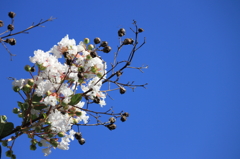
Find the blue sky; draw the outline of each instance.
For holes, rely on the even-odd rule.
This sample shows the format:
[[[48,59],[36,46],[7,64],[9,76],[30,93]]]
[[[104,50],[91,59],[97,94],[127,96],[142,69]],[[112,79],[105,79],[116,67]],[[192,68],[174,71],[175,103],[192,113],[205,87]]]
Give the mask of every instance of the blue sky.
[[[1,114],[5,114],[16,126],[19,122],[18,118],[12,114],[12,108],[17,106],[17,101],[22,99],[11,90],[11,82],[7,77],[24,78],[30,77],[23,69],[24,65],[29,64],[29,56],[33,56],[33,51],[39,49],[47,51],[67,34],[78,42],[87,37],[91,39],[98,37],[108,41],[113,50],[110,54],[101,56],[108,62],[112,62],[114,52],[118,43],[117,30],[123,27],[127,29],[127,37],[134,37],[130,29],[133,19],[137,21],[139,26],[145,30],[139,37],[141,43],[146,36],[146,44],[136,53],[132,65],[137,67],[148,64],[149,68],[142,73],[137,70],[127,70],[122,78],[122,82],[134,81],[138,84],[148,83],[147,89],[137,88],[133,93],[129,88],[126,94],[122,95],[115,91],[110,95],[115,100],[107,99],[107,106],[101,110],[106,110],[112,106],[117,112],[123,110],[130,113],[129,119],[124,123],[117,121],[117,130],[111,131],[102,126],[94,127],[82,127],[81,131],[86,139],[86,144],[82,146],[73,141],[68,151],[54,150],[50,156],[44,157],[40,149],[29,151],[30,140],[26,137],[19,138],[14,145],[14,151],[19,159],[44,158],[111,158],[127,158],[140,159],[144,158],[163,159],[240,159],[240,153],[240,105],[240,46],[240,2],[235,0],[201,0],[197,1],[185,0],[180,1],[172,0],[147,1],[141,0],[123,1],[77,1],[71,0],[65,1],[25,0],[23,1],[2,1],[0,6],[1,12],[1,18],[5,23],[5,27],[10,21],[6,14],[10,11],[16,12],[15,25],[15,31],[19,31],[28,27],[33,22],[37,23],[41,19],[47,19],[51,16],[56,17],[54,21],[44,24],[44,28],[39,27],[30,31],[30,34],[23,34],[15,36],[17,42],[17,46],[8,46],[12,53],[17,54],[12,60],[2,46],[0,49],[2,60],[0,64],[1,72],[1,86],[2,90],[1,101]],[[120,51],[123,57],[128,54],[129,46]],[[6,31],[1,27],[1,32]]]

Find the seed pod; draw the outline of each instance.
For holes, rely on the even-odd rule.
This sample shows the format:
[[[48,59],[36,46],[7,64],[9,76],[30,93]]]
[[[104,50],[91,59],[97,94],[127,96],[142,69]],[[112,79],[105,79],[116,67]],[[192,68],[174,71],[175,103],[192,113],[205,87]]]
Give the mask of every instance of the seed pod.
[[[109,53],[111,51],[111,47],[109,46],[105,46],[107,47],[104,47],[102,51],[105,53]]]
[[[124,46],[125,45],[133,44],[133,39],[127,38],[123,41]]]
[[[122,72],[118,71],[116,73],[117,77],[120,77],[122,74]]]
[[[139,34],[140,33],[144,31],[144,29],[140,28],[138,30]]]
[[[97,37],[94,39],[94,43],[97,44],[99,44],[101,41],[101,39]]]
[[[102,41],[101,45],[99,46],[104,47],[108,46],[108,42],[106,41]]]
[[[13,18],[17,15],[13,12],[9,12],[8,15],[10,18]]]
[[[114,124],[110,124],[108,125],[105,126],[110,130],[112,130],[116,129],[116,125]]]
[[[11,45],[15,45],[16,44],[16,40],[13,38],[9,38],[11,39],[6,39],[6,41],[5,42],[10,44]]]
[[[35,72],[35,67],[33,65],[31,68],[31,72]]]
[[[99,97],[94,97],[94,98],[93,102],[99,104],[100,102],[100,101]]]
[[[92,58],[95,58],[97,55],[98,54],[94,51],[91,51],[90,54]]]
[[[80,145],[81,145],[85,144],[85,140],[86,139],[82,138],[78,140]]]
[[[67,58],[67,55],[70,53],[66,51],[67,52],[63,52],[64,59],[65,58]]]
[[[80,71],[77,75],[79,79],[82,79],[84,76],[85,75],[81,72]]]
[[[124,122],[128,119],[127,118],[126,116],[121,116],[121,119],[119,119],[123,122]]]
[[[77,132],[79,133],[75,133],[75,135],[74,135],[77,140],[80,140],[82,137],[81,133]]]
[[[14,30],[14,26],[15,25],[9,24],[7,28],[9,28],[7,29],[11,31]]]
[[[118,36],[121,37],[125,35],[126,33],[125,29],[123,28],[122,28],[118,30]]]
[[[129,117],[129,113],[127,112],[126,112],[121,115],[128,117]]]
[[[110,117],[109,120],[111,124],[116,122],[116,119],[114,117]]]
[[[4,25],[3,21],[1,19],[0,21],[0,27],[3,27]]]
[[[123,94],[127,91],[126,90],[124,87],[120,87],[120,93]]]

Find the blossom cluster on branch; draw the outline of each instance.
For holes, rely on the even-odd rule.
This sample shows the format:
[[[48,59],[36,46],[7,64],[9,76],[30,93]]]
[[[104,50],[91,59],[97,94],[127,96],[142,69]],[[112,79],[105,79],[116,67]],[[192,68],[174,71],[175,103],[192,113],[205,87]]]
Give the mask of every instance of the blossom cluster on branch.
[[[126,121],[129,116],[127,112],[114,113],[112,109],[102,112],[98,112],[88,109],[89,104],[95,103],[102,107],[106,105],[105,99],[108,91],[120,90],[121,95],[126,92],[126,87],[133,89],[137,87],[145,87],[146,84],[140,85],[133,85],[133,82],[123,83],[118,82],[125,68],[133,68],[141,70],[148,67],[134,67],[130,66],[135,52],[146,43],[145,41],[138,47],[138,34],[144,31],[138,27],[135,20],[134,22],[135,30],[131,29],[135,35],[135,39],[129,38],[122,40],[120,39],[127,33],[123,27],[117,32],[120,40],[120,45],[115,53],[114,61],[110,69],[107,70],[107,63],[99,56],[99,52],[108,53],[112,50],[107,41],[102,41],[98,37],[93,40],[95,44],[90,44],[90,40],[86,38],[78,44],[67,35],[59,42],[48,51],[38,50],[34,51],[34,56],[29,57],[32,66],[27,65],[23,68],[30,74],[30,78],[20,79],[11,78],[12,80],[13,90],[21,95],[22,101],[18,103],[18,107],[13,108],[13,112],[22,120],[22,125],[14,127],[13,123],[7,121],[6,115],[0,116],[0,140],[4,146],[10,149],[5,154],[13,159],[17,157],[13,152],[14,141],[23,134],[27,134],[31,140],[30,149],[35,151],[38,147],[44,147],[42,150],[45,156],[50,154],[52,148],[58,148],[64,150],[68,150],[70,141],[76,139],[78,140],[79,144],[83,145],[86,142],[79,130],[79,126],[93,126],[102,125],[106,127],[110,130],[116,129],[116,119],[119,118],[122,122]],[[123,61],[117,61],[118,54],[122,47],[127,45],[131,45],[132,49],[127,60]],[[101,90],[102,85],[107,82],[112,83],[118,87],[114,89]],[[101,121],[99,114],[110,116],[109,120],[104,122]],[[96,124],[91,124],[88,123],[90,117],[96,118]],[[11,33],[7,36],[0,38],[1,42],[6,42],[5,38],[9,36],[16,35]],[[117,69],[118,64],[123,64],[123,66]],[[74,124],[78,129],[77,131],[73,129]],[[16,135],[5,139],[12,134]],[[24,32],[17,32],[19,34]]]

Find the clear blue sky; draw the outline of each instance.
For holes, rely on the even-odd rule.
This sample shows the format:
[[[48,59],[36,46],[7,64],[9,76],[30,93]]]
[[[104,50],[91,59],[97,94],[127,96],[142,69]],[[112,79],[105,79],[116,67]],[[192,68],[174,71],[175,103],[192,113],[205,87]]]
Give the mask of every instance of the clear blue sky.
[[[2,1],[0,6],[1,14],[0,18],[6,24],[11,22],[6,13],[13,10],[17,15],[15,19],[15,32],[26,28],[34,22],[54,16],[56,20],[46,23],[44,28],[38,28],[31,30],[29,34],[16,35],[17,45],[8,47],[16,56],[11,62],[7,52],[0,46],[1,61],[0,65],[1,71],[0,85],[2,89],[1,98],[1,114],[7,115],[10,120],[17,124],[18,120],[12,113],[12,108],[17,106],[17,102],[21,98],[11,90],[11,82],[6,77],[29,78],[28,74],[22,70],[25,64],[30,64],[29,57],[33,55],[33,51],[39,49],[47,51],[67,34],[78,42],[87,36],[91,39],[98,37],[108,41],[113,49],[112,53],[103,56],[106,61],[111,62],[114,50],[118,44],[117,30],[123,27],[127,29],[127,37],[134,37],[129,29],[134,18],[145,31],[140,37],[141,42],[145,36],[147,43],[138,51],[132,64],[137,67],[143,64],[149,65],[149,69],[145,70],[144,74],[136,70],[125,71],[123,82],[133,81],[137,84],[149,83],[148,89],[138,88],[133,92],[129,89],[123,96],[116,92],[112,93],[114,100],[108,99],[104,110],[113,106],[116,111],[124,110],[130,113],[130,118],[124,123],[117,121],[117,130],[111,131],[102,126],[94,127],[82,127],[81,131],[86,139],[86,144],[81,147],[76,140],[71,143],[70,150],[66,151],[60,150],[53,150],[49,157],[44,157],[40,148],[33,152],[29,150],[30,140],[26,137],[22,137],[15,142],[14,149],[19,159],[66,158],[97,158],[108,159],[112,158],[143,159],[240,159],[240,153],[240,64],[240,2],[236,0],[154,0],[146,1],[142,0],[102,1],[94,1],[26,0],[22,1]],[[123,56],[128,54],[128,48],[121,51]],[[1,33],[5,30],[1,28]]]

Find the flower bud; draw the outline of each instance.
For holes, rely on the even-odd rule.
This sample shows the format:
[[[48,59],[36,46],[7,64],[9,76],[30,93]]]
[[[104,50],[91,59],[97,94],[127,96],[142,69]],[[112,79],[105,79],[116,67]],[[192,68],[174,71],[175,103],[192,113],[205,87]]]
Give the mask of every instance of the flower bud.
[[[88,50],[91,50],[95,47],[91,44],[89,45],[88,46]]]
[[[125,29],[123,28],[122,28],[118,30],[118,36],[121,37],[125,35],[126,33]]]
[[[92,68],[91,66],[91,72],[96,73],[97,69],[97,68],[93,66]]]
[[[32,144],[31,146],[30,144],[30,150],[36,151],[35,150],[37,149],[36,145]]]
[[[85,38],[84,41],[85,44],[88,44],[90,42],[89,38]]]
[[[109,46],[105,46],[107,47],[104,47],[102,51],[105,53],[109,53],[111,51],[111,47]]]
[[[25,65],[24,69],[28,72],[32,71],[31,70],[31,67],[29,65]]]
[[[42,147],[43,144],[40,142],[37,143],[39,147]]]
[[[14,108],[13,111],[14,114],[18,114],[20,111],[20,109],[16,108]]]
[[[6,115],[2,115],[2,118],[5,122],[7,120],[7,116]]]
[[[110,117],[109,119],[110,123],[115,123],[116,121],[117,120],[113,117]]]
[[[86,139],[82,138],[78,140],[80,145],[81,145],[85,144],[85,140]]]
[[[7,157],[11,157],[13,155],[13,151],[11,150],[7,150],[9,151],[5,151],[7,152],[5,153]]]
[[[7,28],[9,31],[10,31],[14,30],[14,26],[15,25],[9,24]]]
[[[35,145],[37,144],[37,140],[36,139],[32,139],[31,142],[34,146]]]
[[[97,73],[97,77],[102,78],[102,74],[101,73]]]
[[[120,87],[120,94],[124,94],[126,91],[127,90],[123,87]]]
[[[129,113],[127,112],[126,112],[121,115],[128,117],[129,117]]]
[[[77,140],[80,140],[82,137],[81,133],[77,132],[79,133],[75,133],[75,135],[74,135]]]
[[[58,142],[54,139],[50,139],[50,144],[55,147],[59,146],[58,145]]]
[[[2,146],[7,147],[8,143],[8,141],[7,140],[3,140],[2,142]]]
[[[27,84],[23,87],[23,91],[27,93],[31,92],[31,86],[28,84]]]
[[[20,113],[19,112],[18,117],[22,118],[24,116],[22,115],[24,114]]]
[[[106,41],[102,41],[101,45],[99,46],[104,47],[108,46],[108,42]]]
[[[140,33],[144,31],[144,29],[140,28],[138,30],[139,34]]]
[[[33,87],[34,81],[33,79],[29,79],[28,82],[28,83],[31,87],[32,85]]]
[[[124,122],[128,119],[127,118],[126,116],[121,116],[121,119],[119,119],[123,122]]]
[[[65,135],[65,133],[63,132],[59,132],[58,135],[60,137],[64,137]]]
[[[41,64],[42,65],[38,65],[39,70],[45,70],[47,68]]]
[[[98,54],[94,51],[91,51],[90,54],[92,58],[95,58],[97,55]]]
[[[16,159],[16,155],[14,154],[12,154],[11,159]]]
[[[20,88],[18,86],[14,86],[13,89],[15,92],[19,92],[20,90]]]
[[[97,37],[94,39],[94,43],[97,44],[99,44],[101,41],[101,39]]]
[[[10,18],[13,18],[17,15],[13,12],[9,12],[8,15]]]
[[[4,25],[3,21],[1,19],[0,21],[0,27],[3,27]]]
[[[74,114],[76,114],[76,116],[81,116],[82,114],[82,112],[78,111]]]
[[[54,135],[55,134],[49,133],[48,136],[50,138],[52,138]],[[48,129],[48,133],[50,130],[51,129]]]
[[[74,118],[73,120],[73,124],[77,124],[78,122],[78,120]]]
[[[114,124],[110,124],[108,125],[105,126],[110,130],[112,130],[116,129],[116,125]]]

